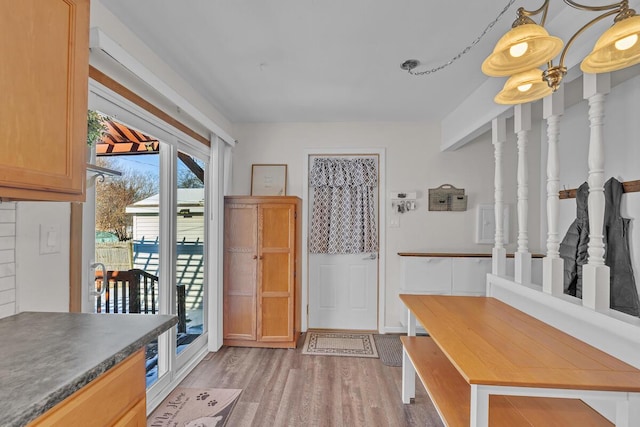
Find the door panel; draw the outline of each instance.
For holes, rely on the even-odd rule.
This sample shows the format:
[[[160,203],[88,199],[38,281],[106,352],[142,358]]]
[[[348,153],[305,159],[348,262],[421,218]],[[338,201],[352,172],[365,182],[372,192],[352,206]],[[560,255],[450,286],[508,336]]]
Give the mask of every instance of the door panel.
[[[293,312],[290,307],[293,302],[294,278],[295,216],[295,206],[283,204],[263,204],[259,209],[259,281],[260,286],[258,302],[260,312],[258,328],[258,340],[269,341],[289,341],[293,339]]]
[[[262,292],[291,292],[289,270],[282,267],[290,264],[290,253],[268,253],[263,255],[261,260],[262,266]]]
[[[340,255],[318,254],[310,254],[309,260],[310,268],[309,272],[310,288],[309,328],[334,329],[377,330],[377,259],[369,259],[363,260],[363,254]]]
[[[324,286],[313,288],[317,291],[316,298],[312,298],[312,301],[318,301],[318,307],[322,310],[337,310],[337,286],[340,276],[339,268],[334,265],[321,265],[317,265],[319,277],[314,274],[311,276],[316,279],[316,283],[322,283]],[[311,312],[315,314],[318,311],[312,310]],[[318,260],[314,265],[320,262]]]
[[[262,308],[261,317],[262,321],[261,328],[261,335],[260,339],[267,341],[290,341],[293,337],[293,328],[292,323],[293,319],[288,315],[290,307],[290,298],[285,295],[278,296],[263,298],[262,303]]]
[[[361,310],[366,309],[367,305],[368,290],[366,285],[367,283],[367,275],[366,268],[360,264],[355,266],[350,266],[349,271],[349,305],[351,310]]]
[[[256,340],[256,290],[255,286],[257,274],[257,206],[253,205],[234,204],[225,206],[225,218],[224,283],[224,339],[237,339]]]

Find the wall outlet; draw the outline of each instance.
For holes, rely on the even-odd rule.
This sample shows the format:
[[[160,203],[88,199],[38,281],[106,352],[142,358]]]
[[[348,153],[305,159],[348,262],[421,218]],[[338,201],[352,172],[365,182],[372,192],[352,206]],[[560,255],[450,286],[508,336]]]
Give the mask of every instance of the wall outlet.
[[[398,228],[400,225],[400,219],[399,215],[392,215],[390,218],[389,223],[389,227],[394,228]]]

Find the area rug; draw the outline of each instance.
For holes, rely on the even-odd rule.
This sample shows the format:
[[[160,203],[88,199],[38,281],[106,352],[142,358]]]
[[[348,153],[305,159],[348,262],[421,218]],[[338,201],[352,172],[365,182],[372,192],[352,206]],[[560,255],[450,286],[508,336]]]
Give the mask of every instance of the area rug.
[[[311,331],[306,333],[302,354],[313,355],[336,356],[346,356],[359,357],[378,358],[378,352],[372,334],[354,333],[326,332],[315,332]]]
[[[387,366],[398,367],[402,367],[402,344],[400,340],[400,336],[395,334],[384,334],[386,335],[374,334],[374,340],[378,350],[380,359],[383,364]]]
[[[225,426],[242,390],[238,389],[209,389],[177,387],[153,412],[147,419],[147,427],[220,427]]]

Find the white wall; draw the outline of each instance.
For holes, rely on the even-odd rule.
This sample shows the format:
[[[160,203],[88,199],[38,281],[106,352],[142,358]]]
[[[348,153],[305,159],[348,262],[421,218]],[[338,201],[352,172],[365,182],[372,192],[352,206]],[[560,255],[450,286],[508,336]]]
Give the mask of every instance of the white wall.
[[[99,28],[109,37],[119,44],[131,55],[170,87],[177,92],[200,111],[212,120],[226,132],[230,132],[231,124],[216,107],[205,101],[195,89],[182,78],[147,46],[127,27],[106,8],[100,1],[92,0],[91,7],[90,26]],[[148,94],[152,95],[147,86],[139,80],[131,79],[130,82],[135,82],[137,86],[128,88],[144,97]],[[177,119],[181,120],[197,129],[198,127],[189,117],[179,111],[173,110],[167,112]],[[102,69],[106,74],[111,75],[110,70]],[[99,64],[94,64],[91,58],[92,65],[102,68]],[[119,77],[131,77],[120,73]],[[157,107],[164,108],[159,101]],[[128,82],[123,84],[128,87]],[[157,100],[148,99],[153,102]],[[106,66],[111,64],[101,64]]]
[[[18,202],[16,212],[16,279],[18,284],[17,307],[17,312],[30,311],[43,311],[66,312],[69,308],[69,244],[70,222],[70,204],[55,202]],[[42,253],[41,246],[41,228],[47,229],[52,226],[56,228],[56,236],[52,236],[53,242],[57,246],[53,253]]]
[[[15,203],[11,202],[0,202],[0,319],[16,313],[16,302],[15,253],[15,238],[16,230],[15,221]]]
[[[640,124],[637,113],[640,109],[640,76],[636,76],[612,88],[605,101],[605,125],[604,129],[605,147],[605,178],[614,177],[621,181],[640,180],[640,144],[638,140],[640,133]],[[588,179],[588,154],[589,136],[588,103],[584,100],[566,109],[561,121],[559,149],[560,169],[560,185],[568,189],[577,187]],[[632,263],[635,273],[637,285],[640,289],[640,259],[637,255],[640,251],[640,227],[637,223],[640,218],[640,193],[630,193],[622,196],[621,212],[623,217],[631,219],[629,239]],[[559,228],[562,239],[576,216],[576,199],[567,199],[560,202],[560,219]],[[547,141],[545,136],[543,143],[543,159],[541,163],[541,174],[545,177]],[[543,223],[542,231],[546,234],[546,224]],[[546,126],[543,122],[539,126]]]
[[[459,151],[440,152],[440,128],[438,124],[416,123],[283,123],[279,124],[238,124],[233,129],[239,142],[233,153],[234,168],[232,194],[249,194],[252,163],[284,163],[288,165],[287,194],[302,197],[304,149],[323,148],[366,148],[386,147],[387,194],[392,191],[418,191],[418,210],[399,215],[400,226],[396,228],[387,227],[386,302],[385,326],[389,328],[399,327],[404,305],[398,299],[400,271],[400,258],[398,252],[426,251],[435,252],[491,252],[491,245],[475,245],[476,206],[480,203],[493,203],[493,148],[490,134],[485,134]],[[429,212],[427,202],[428,188],[434,188],[446,183],[463,188],[468,196],[468,210],[464,212]],[[539,144],[531,144],[531,195],[539,193],[538,173]],[[511,243],[508,250],[513,251],[515,238],[515,183],[508,182],[505,197],[511,204]],[[505,148],[505,167],[507,176],[515,176],[515,139],[512,135]],[[531,239],[533,252],[539,250],[537,207],[534,201],[531,211],[532,226]],[[392,216],[388,199],[387,212],[388,219]],[[540,140],[537,129],[533,140]]]

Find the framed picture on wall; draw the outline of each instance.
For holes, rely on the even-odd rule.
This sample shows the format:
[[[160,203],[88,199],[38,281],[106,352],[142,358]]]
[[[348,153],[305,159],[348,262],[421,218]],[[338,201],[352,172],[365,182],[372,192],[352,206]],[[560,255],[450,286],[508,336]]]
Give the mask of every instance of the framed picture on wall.
[[[287,168],[287,164],[252,164],[251,189],[251,196],[282,196],[286,195]]]

